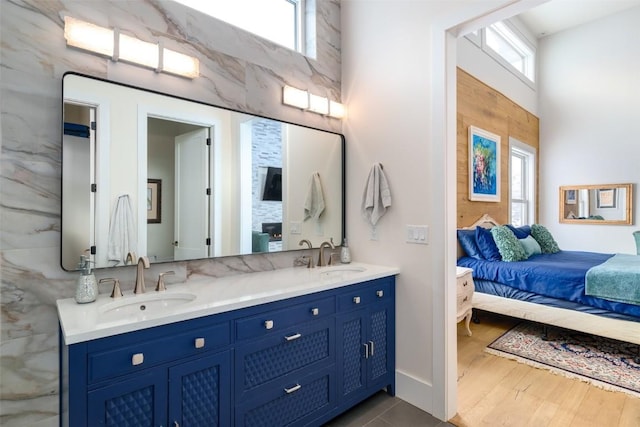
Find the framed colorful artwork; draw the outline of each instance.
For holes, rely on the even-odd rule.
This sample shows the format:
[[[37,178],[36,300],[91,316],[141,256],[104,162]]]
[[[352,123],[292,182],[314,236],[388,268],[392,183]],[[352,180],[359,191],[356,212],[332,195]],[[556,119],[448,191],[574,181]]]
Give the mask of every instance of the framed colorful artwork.
[[[469,200],[473,201],[496,202],[500,202],[500,136],[476,127],[470,125],[469,130]]]

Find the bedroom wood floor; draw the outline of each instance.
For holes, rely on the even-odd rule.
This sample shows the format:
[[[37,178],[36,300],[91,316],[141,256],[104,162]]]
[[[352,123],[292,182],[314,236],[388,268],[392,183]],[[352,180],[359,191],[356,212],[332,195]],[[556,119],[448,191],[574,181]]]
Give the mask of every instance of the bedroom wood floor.
[[[458,414],[449,422],[459,427],[498,426],[518,427],[522,426],[595,427],[640,427],[640,400],[623,393],[606,391],[574,379],[570,379],[484,352],[483,348],[519,321],[508,317],[482,312],[480,324],[470,324],[474,336],[468,337],[464,331],[464,322],[458,323]]]

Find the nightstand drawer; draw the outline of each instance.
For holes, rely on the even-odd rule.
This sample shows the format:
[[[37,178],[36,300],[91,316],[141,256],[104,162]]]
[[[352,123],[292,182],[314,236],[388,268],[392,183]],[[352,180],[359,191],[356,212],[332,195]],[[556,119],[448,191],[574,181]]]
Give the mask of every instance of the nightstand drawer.
[[[335,301],[334,297],[329,297],[300,304],[287,308],[269,311],[257,315],[242,319],[236,321],[236,338],[240,340],[262,336],[274,332],[281,332],[294,325],[309,321],[326,317],[335,313]]]
[[[389,280],[381,279],[372,283],[356,287],[356,288],[338,296],[338,311],[341,312],[354,309],[357,309],[368,304],[379,302],[387,301],[392,299],[391,288],[391,283]]]
[[[117,336],[108,339],[114,342],[113,349],[109,350],[91,352],[87,355],[88,359],[88,380],[90,384],[98,381],[133,372],[180,358],[186,357],[224,346],[230,343],[230,329],[229,322],[224,322],[213,326],[161,338],[142,340],[138,343],[122,347],[117,347]]]

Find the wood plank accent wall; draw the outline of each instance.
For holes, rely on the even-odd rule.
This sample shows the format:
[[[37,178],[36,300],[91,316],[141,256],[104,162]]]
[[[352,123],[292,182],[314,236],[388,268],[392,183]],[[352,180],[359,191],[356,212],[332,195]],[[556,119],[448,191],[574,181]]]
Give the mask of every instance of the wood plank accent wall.
[[[510,136],[535,148],[539,158],[539,119],[496,90],[488,86],[458,67],[457,72],[457,227],[464,227],[473,223],[486,212],[500,223],[507,223],[509,219],[509,140]],[[501,169],[500,186],[500,202],[481,202],[469,200],[469,185],[468,132],[469,126],[474,126],[501,136],[501,146],[500,165]],[[538,169],[535,174],[538,182]],[[536,165],[540,164],[536,158]]]

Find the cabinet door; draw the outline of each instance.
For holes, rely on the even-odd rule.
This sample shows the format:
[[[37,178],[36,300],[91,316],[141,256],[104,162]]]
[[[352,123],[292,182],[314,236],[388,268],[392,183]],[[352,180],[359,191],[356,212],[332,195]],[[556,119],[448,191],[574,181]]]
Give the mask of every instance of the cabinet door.
[[[231,425],[230,410],[231,383],[230,378],[230,352],[223,352],[214,355],[201,358],[175,366],[169,369],[169,426],[175,426],[210,427]]]
[[[166,368],[157,368],[138,373],[134,377],[88,392],[88,403],[87,426],[130,427],[156,427],[165,424],[166,414],[167,382]]]
[[[392,307],[390,303],[385,303],[372,306],[367,316],[367,342],[368,346],[367,371],[367,387],[383,387],[388,385],[389,378],[388,374],[393,374],[393,367],[394,363],[392,356],[392,352],[389,351],[390,345],[393,345],[394,335],[393,328],[391,319],[392,315]]]
[[[347,399],[364,389],[366,385],[366,368],[364,354],[365,356],[367,317],[367,310],[359,310],[337,317],[337,336],[336,357],[338,373],[338,395],[340,400]]]

